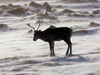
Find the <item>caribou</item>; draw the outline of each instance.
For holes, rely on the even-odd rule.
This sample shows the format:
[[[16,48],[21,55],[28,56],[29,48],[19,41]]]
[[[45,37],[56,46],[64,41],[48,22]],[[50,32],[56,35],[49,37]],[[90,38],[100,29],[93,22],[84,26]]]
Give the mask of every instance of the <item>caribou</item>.
[[[35,28],[31,26],[29,25],[31,24],[26,24],[30,27],[33,28],[34,32],[33,42],[34,41],[38,41],[36,40],[40,39],[44,41],[49,43],[50,49],[50,56],[55,56],[54,47],[54,41],[57,41],[64,40],[68,45],[67,51],[65,55],[68,56],[68,55],[71,56],[72,54],[72,43],[70,39],[71,39],[72,33],[73,30],[71,28],[65,27],[58,27],[58,28],[54,26],[50,26],[50,27],[43,31],[39,30],[40,24],[39,25],[37,29],[35,31]],[[69,52],[70,49],[70,54]]]

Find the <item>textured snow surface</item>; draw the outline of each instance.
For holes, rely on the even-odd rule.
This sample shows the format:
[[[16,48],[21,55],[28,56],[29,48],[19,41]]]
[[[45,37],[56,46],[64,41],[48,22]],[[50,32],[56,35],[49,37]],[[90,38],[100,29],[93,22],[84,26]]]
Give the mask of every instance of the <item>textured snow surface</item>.
[[[26,12],[30,14],[25,14],[24,16],[20,14],[22,16],[9,14],[9,16],[4,16],[4,15],[8,9],[3,10],[3,12],[1,8],[0,9],[3,13],[0,14],[0,75],[53,75],[100,75],[100,5],[99,1],[94,3],[89,0],[86,0],[89,2],[83,2],[79,3],[75,2],[63,2],[68,0],[56,0],[50,1],[52,0],[47,0],[47,1],[51,7],[53,11],[54,12],[48,12],[49,16],[45,16],[45,8],[40,8],[30,7],[28,6],[31,1],[25,1],[21,0],[14,2],[10,2],[14,5],[21,5],[24,9],[29,8]],[[56,41],[55,44],[55,50],[56,56],[52,57],[50,57],[49,43],[39,40],[35,42],[33,40],[33,33],[35,32],[31,32],[31,28],[27,26],[27,22],[28,23],[36,28],[38,27],[39,21],[39,20],[42,21],[40,28],[42,31],[49,27],[51,25],[53,25],[57,27],[69,27],[73,29],[73,34],[71,40],[73,44],[73,56],[65,57],[65,54],[67,50],[67,44],[63,41]],[[42,5],[46,0],[34,0],[34,2],[35,2]],[[3,2],[3,0],[0,4],[1,5],[8,5],[7,1]],[[70,13],[68,12],[70,11],[62,12],[66,9],[68,9],[74,12]],[[42,18],[38,18],[40,13],[44,14],[44,17],[42,14]],[[41,12],[35,12],[32,10],[37,10],[38,8]],[[27,4],[26,6],[23,4]]]

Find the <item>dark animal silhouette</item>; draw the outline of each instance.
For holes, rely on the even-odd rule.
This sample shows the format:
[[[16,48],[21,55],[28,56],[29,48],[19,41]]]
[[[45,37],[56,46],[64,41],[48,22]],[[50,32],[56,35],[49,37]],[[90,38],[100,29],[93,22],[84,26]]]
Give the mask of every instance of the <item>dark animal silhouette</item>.
[[[68,44],[68,48],[66,53],[66,57],[67,56],[69,52],[69,48],[70,50],[70,54],[69,55],[72,55],[72,44],[70,39],[72,34],[72,29],[71,29],[67,27],[62,27],[56,28],[55,26],[51,26],[45,30],[44,31],[38,30],[39,28],[40,27],[40,23],[39,25],[37,29],[37,30],[35,30],[36,29],[28,24],[28,26],[34,29],[34,35],[33,41],[37,41],[35,40],[40,39],[44,41],[49,43],[50,47],[50,56],[55,56],[54,47],[54,41],[58,41],[63,40]]]

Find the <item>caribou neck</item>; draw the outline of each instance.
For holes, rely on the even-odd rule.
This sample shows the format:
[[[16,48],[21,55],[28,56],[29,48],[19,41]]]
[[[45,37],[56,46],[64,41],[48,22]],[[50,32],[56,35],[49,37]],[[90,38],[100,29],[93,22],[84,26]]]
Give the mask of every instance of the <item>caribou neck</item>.
[[[41,32],[39,32],[38,36],[40,37],[38,38],[44,41],[46,41],[45,36],[45,34],[42,30]]]

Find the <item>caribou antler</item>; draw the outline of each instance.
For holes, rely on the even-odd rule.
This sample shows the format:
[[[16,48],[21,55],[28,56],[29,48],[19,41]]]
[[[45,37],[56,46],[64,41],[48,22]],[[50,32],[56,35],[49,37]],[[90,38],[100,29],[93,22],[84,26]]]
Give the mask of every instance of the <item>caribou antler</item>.
[[[38,30],[40,26],[40,22],[39,25],[37,29]]]
[[[29,25],[31,24],[26,24],[30,27],[33,28],[34,32],[35,30],[35,28],[31,26]]]
[[[33,28],[34,31],[36,31],[34,27],[30,26],[30,24],[26,24],[30,27]],[[37,32],[40,26],[40,23],[37,29]]]

